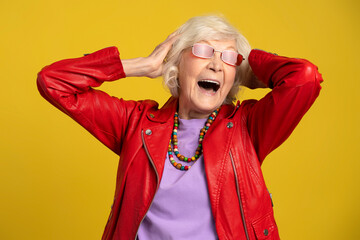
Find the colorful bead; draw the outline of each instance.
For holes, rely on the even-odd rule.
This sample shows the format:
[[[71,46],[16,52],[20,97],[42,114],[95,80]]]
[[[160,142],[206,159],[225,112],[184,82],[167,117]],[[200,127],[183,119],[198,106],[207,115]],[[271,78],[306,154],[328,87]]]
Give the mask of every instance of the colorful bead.
[[[168,151],[168,155],[171,163],[175,168],[184,171],[190,170],[191,166],[186,166],[176,162],[174,159],[174,155],[179,159],[180,160],[185,162],[189,162],[193,161],[194,162],[201,156],[202,152],[202,142],[207,131],[215,119],[217,114],[218,114],[219,109],[216,109],[209,117],[206,122],[204,126],[200,131],[199,138],[198,142],[199,142],[198,146],[193,157],[186,157],[180,154],[178,148],[177,130],[179,125],[178,114],[179,113],[175,112],[174,119],[174,123],[173,130],[170,141],[169,142]],[[172,150],[171,142],[173,142],[173,148]],[[175,152],[173,156],[171,152]]]

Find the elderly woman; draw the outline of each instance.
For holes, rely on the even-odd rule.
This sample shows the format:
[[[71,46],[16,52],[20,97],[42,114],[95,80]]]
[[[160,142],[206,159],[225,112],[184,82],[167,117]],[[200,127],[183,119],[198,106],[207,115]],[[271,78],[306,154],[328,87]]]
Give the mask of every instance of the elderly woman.
[[[252,50],[245,38],[222,18],[214,16],[192,18],[171,35],[147,57],[125,60],[120,60],[117,47],[110,47],[79,58],[60,61],[44,68],[38,75],[38,88],[43,97],[80,124],[114,152],[120,156],[114,202],[102,239],[260,239],[280,239],[273,215],[272,201],[264,181],[260,167],[265,157],[288,137],[319,94],[321,78],[316,66],[305,60],[284,57],[258,50]],[[105,81],[112,81],[126,77],[143,76],[153,78],[163,75],[165,84],[169,87],[172,96],[161,109],[155,101],[129,101],[116,98],[93,88],[99,86]],[[249,100],[232,104],[241,85],[251,88],[268,87],[273,90],[259,101]]]

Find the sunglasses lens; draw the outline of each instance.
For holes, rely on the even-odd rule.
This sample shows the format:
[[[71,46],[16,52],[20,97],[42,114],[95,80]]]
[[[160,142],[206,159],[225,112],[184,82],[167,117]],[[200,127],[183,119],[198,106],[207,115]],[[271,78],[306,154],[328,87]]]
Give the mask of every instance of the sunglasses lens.
[[[237,66],[241,64],[242,60],[242,56],[236,52],[234,51],[223,51],[222,54],[222,60],[226,63],[234,66],[237,65]]]
[[[202,58],[211,58],[213,56],[214,50],[213,48],[207,45],[203,44],[194,44],[192,48],[192,51],[195,56]]]
[[[192,46],[192,53],[196,56],[202,58],[211,58],[214,54],[215,51],[214,48],[208,45],[204,44],[197,43]],[[221,57],[222,61],[230,65],[235,66],[239,66],[243,60],[243,56],[240,54],[234,51],[228,50],[226,50],[221,53]]]

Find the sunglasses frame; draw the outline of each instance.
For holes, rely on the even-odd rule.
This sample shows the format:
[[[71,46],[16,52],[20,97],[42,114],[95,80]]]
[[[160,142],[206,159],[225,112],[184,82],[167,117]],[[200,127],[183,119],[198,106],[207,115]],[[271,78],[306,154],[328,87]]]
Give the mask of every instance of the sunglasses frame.
[[[241,54],[235,51],[231,50],[227,50],[221,51],[217,50],[213,47],[207,44],[201,43],[196,43],[190,47],[192,47],[192,54],[197,57],[205,59],[209,59],[213,57],[215,53],[216,52],[217,52],[221,53],[220,57],[223,62],[229,65],[234,66],[239,66],[245,59]],[[209,47],[214,50],[211,56],[209,57],[200,56],[195,54],[194,51],[194,46],[198,45],[201,45]],[[230,52],[234,52],[238,54],[237,57],[237,62],[234,64],[230,64],[232,63],[226,62],[223,58],[223,52],[228,52],[226,51]]]

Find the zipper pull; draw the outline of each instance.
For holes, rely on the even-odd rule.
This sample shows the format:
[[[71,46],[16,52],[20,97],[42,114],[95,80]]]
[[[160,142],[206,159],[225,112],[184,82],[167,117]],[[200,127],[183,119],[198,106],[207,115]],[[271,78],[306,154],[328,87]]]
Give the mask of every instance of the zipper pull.
[[[272,192],[271,194],[267,188],[267,190],[270,196],[272,207],[274,207],[272,196]]]

